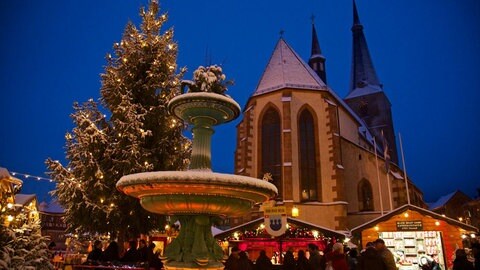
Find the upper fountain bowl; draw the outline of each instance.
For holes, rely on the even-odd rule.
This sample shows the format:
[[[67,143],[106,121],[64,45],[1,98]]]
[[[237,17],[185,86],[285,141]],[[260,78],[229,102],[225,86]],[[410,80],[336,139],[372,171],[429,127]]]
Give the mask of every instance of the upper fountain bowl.
[[[247,213],[255,203],[261,203],[275,196],[278,192],[276,187],[267,181],[245,176],[216,173],[205,171],[160,171],[140,173],[123,176],[117,183],[117,189],[128,195],[139,198],[142,207],[151,212],[170,215],[182,215],[203,214],[221,216],[238,216]]]
[[[241,109],[238,103],[228,96],[210,92],[191,92],[174,97],[169,103],[169,109],[171,113],[190,124],[194,124],[197,119],[201,117],[204,121],[208,119],[211,125],[217,125],[231,121],[238,117]]]

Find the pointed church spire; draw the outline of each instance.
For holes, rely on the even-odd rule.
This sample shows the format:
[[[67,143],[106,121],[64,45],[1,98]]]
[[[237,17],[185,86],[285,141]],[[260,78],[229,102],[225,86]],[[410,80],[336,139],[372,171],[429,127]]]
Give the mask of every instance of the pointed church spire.
[[[354,25],[358,25],[362,26],[361,25],[358,14],[356,5],[355,0],[353,0],[353,25],[356,26]],[[363,26],[362,27],[363,29]]]
[[[356,5],[355,0],[353,0],[353,25],[351,29],[353,36],[352,62],[351,71],[351,77],[349,93],[346,99],[361,95],[382,91],[382,86],[376,73],[369,51],[363,30],[363,26],[360,22]]]
[[[398,164],[398,156],[396,148],[395,134],[392,117],[391,104],[383,89],[383,87],[378,78],[369,52],[365,36],[363,30],[363,26],[360,22],[356,5],[355,0],[353,0],[353,24],[352,28],[353,40],[352,60],[350,89],[345,101],[350,107],[365,123],[370,133],[376,138],[385,140],[389,150],[388,153],[391,159],[391,161]]]
[[[313,69],[325,84],[327,83],[326,76],[325,63],[326,59],[325,58],[322,54],[315,27],[314,22],[314,17],[312,14],[312,39],[311,54],[310,58],[308,62],[309,66]]]

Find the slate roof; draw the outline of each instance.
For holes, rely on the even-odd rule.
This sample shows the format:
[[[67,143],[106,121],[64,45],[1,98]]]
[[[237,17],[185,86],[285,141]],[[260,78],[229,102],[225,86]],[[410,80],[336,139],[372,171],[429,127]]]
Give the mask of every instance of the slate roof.
[[[268,64],[253,95],[256,96],[284,88],[290,88],[314,90],[327,90],[326,85],[304,61],[300,57],[285,41],[282,37],[276,45]]]
[[[359,131],[372,146],[373,144],[373,137],[368,130],[364,122],[331,88],[327,86],[309,65],[303,61],[301,57],[291,48],[283,38],[280,38],[276,45],[269,62],[252,97],[276,91],[281,89],[288,88],[329,92],[334,98],[333,102],[345,108],[354,119],[360,124]],[[377,149],[383,149],[381,145],[377,143]]]
[[[432,211],[442,207],[446,204],[447,204],[450,199],[456,194],[460,191],[457,190],[453,192],[443,196],[438,199],[437,201],[432,203],[428,203],[429,209],[432,210]]]
[[[351,77],[349,94],[344,98],[347,99],[383,91],[382,89],[382,85],[376,73],[369,51],[367,43],[363,30],[363,26],[360,22],[355,2],[354,0],[353,5],[353,14],[354,20],[352,28],[353,39],[352,52]]]
[[[16,194],[15,197],[15,204],[18,205],[26,205],[37,197],[36,196],[35,194]]]
[[[53,200],[49,203],[43,202],[39,204],[38,209],[41,212],[56,214],[61,214],[65,213],[65,211],[63,207],[55,200]]]

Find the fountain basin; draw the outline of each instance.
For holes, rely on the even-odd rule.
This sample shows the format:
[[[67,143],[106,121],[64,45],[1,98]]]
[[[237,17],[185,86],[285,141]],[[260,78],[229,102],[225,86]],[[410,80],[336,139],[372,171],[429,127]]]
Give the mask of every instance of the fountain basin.
[[[142,206],[147,210],[158,214],[181,215],[199,214],[221,216],[236,216],[245,214],[252,208],[253,204],[266,201],[277,194],[277,188],[267,181],[245,176],[190,170],[192,171],[171,171],[149,172],[133,174],[122,177],[117,183],[117,189],[128,195],[139,198]]]
[[[230,97],[219,94],[208,92],[199,92],[197,93],[189,93],[176,96],[169,103],[169,109],[173,114],[187,122],[193,124],[199,118],[208,119],[211,125],[217,125],[231,121],[239,116],[240,110],[240,106]]]

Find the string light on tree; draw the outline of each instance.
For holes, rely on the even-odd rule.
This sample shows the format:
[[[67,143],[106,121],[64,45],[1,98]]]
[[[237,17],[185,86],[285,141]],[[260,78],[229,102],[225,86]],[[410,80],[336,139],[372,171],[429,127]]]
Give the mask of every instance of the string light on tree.
[[[119,193],[116,188],[116,183],[121,176],[137,172],[175,170],[182,170],[186,168],[190,150],[188,139],[183,136],[184,125],[173,118],[166,109],[169,101],[180,92],[179,85],[185,70],[177,71],[177,47],[173,37],[173,29],[160,30],[168,16],[160,14],[157,1],[150,1],[148,9],[142,8],[139,13],[142,20],[139,28],[130,21],[126,27],[121,40],[113,44],[113,52],[105,54],[107,63],[104,71],[101,75],[102,82],[99,101],[89,100],[83,103],[74,103],[74,111],[71,116],[75,126],[66,138],[66,165],[48,159],[47,163],[51,176],[57,183],[57,189],[53,192],[66,211],[65,221],[75,229],[100,233],[115,232],[121,235],[125,235],[126,230],[145,233],[154,228],[161,228],[165,223],[164,218],[149,213],[142,208],[137,200]],[[88,220],[83,217],[86,210],[91,214]],[[145,222],[134,222],[129,213],[137,219]],[[107,110],[108,118],[104,115]],[[109,194],[107,199],[104,194]]]

